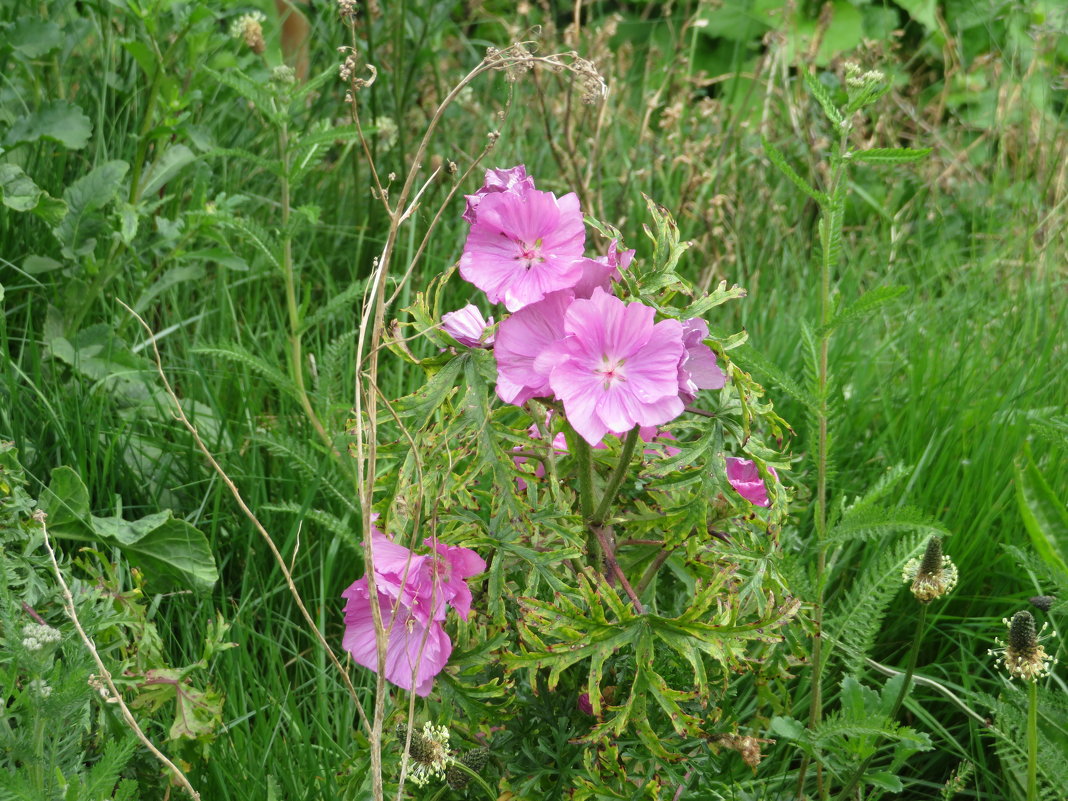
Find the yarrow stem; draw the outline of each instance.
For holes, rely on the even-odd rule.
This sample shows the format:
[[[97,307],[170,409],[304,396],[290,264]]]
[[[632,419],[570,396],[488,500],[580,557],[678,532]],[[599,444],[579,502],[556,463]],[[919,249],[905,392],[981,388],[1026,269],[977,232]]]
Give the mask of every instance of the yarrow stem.
[[[927,611],[927,604],[921,604],[916,629],[907,659],[907,664],[902,683],[888,717],[888,721],[893,722],[896,718],[910,689],[917,662],[919,647],[924,634]],[[873,750],[857,769],[849,780],[836,797],[836,801],[845,801],[851,794],[863,777],[870,763],[877,752]]]
[[[1037,801],[1037,748],[1038,744],[1037,727],[1037,709],[1038,705],[1037,688],[1037,681],[1029,682],[1028,705],[1027,736],[1028,758],[1027,789],[1027,801]]]

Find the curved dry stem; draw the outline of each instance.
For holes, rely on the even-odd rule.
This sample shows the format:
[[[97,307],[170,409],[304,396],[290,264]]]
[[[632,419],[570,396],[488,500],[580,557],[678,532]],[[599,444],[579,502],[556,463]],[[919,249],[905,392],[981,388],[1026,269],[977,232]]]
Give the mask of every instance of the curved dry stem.
[[[112,679],[111,675],[101,659],[95,645],[82,626],[77,614],[73,597],[59,567],[57,559],[49,538],[46,522],[47,516],[41,509],[34,512],[34,519],[40,523],[44,544],[48,552],[55,577],[61,588],[64,598],[64,610],[74,625],[81,639],[92,658],[115,703],[119,706],[123,719],[141,742],[152,754],[155,758],[171,772],[176,782],[196,801],[200,801],[200,795],[193,787],[183,772],[151,742],[140,727]]]
[[[117,301],[137,320],[145,331],[151,344],[157,371],[166,392],[174,407],[174,415],[190,433],[199,449],[231,493],[240,508],[266,543],[285,579],[287,586],[308,626],[336,669],[351,697],[363,726],[369,731],[371,726],[349,675],[333,651],[311,616],[293,580],[291,572],[270,534],[244,500],[238,488],[204,443],[198,431],[185,414],[179,400],[167,378],[152,330],[140,315],[122,301]]]

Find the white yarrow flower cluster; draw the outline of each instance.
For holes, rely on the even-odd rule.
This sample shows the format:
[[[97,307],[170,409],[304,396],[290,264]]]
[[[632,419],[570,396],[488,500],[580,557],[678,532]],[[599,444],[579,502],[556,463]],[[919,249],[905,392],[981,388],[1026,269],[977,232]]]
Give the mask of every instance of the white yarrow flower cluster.
[[[36,651],[41,649],[45,645],[58,642],[61,638],[61,633],[56,629],[44,624],[32,623],[28,623],[22,627],[22,644],[28,651]]]

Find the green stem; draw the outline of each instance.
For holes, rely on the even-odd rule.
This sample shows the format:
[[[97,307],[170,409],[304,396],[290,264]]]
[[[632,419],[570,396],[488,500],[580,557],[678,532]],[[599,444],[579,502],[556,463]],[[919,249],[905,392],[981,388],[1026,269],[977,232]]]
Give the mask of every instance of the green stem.
[[[292,250],[292,236],[290,228],[291,206],[290,165],[288,146],[288,127],[284,121],[278,128],[278,147],[282,169],[280,178],[281,210],[282,265],[284,277],[286,304],[289,326],[289,347],[290,375],[296,386],[300,403],[307,418],[331,454],[335,451],[331,438],[316,414],[307,393],[304,380],[300,313],[296,295]]]
[[[480,775],[467,765],[458,760],[452,763],[452,767],[457,768],[466,773],[469,778],[479,785],[491,800],[498,799],[499,793],[493,790],[485,780]]]
[[[821,208],[820,233],[821,254],[820,265],[820,319],[818,381],[817,398],[818,402],[817,485],[814,526],[818,546],[816,590],[817,594],[813,620],[816,630],[813,646],[812,663],[812,685],[808,726],[813,729],[822,719],[822,673],[823,667],[822,624],[825,596],[827,547],[825,543],[827,523],[829,343],[830,333],[827,328],[832,316],[831,295],[831,278],[838,261],[833,246],[842,226],[842,210],[841,185],[845,174],[849,130],[846,126],[841,133],[838,150],[832,159],[834,170],[827,194],[828,200]],[[800,766],[798,784],[798,797],[802,797],[804,780],[808,762],[807,757]],[[822,777],[820,772],[817,779],[823,796]]]
[[[1037,687],[1037,681],[1029,681],[1028,700],[1027,738],[1028,756],[1027,789],[1027,801],[1037,801],[1037,748],[1038,744],[1037,727],[1037,710],[1038,706]]]
[[[888,719],[891,723],[896,719],[910,688],[917,662],[919,648],[925,629],[927,605],[921,604],[919,617],[907,660],[907,664],[903,681],[889,715]],[[862,779],[876,752],[877,740],[873,745],[873,750],[854,773],[849,781],[836,797],[836,801],[844,801]]]
[[[593,525],[602,525],[609,512],[612,505],[624,480],[639,437],[639,427],[635,426],[628,434],[623,444],[621,455],[600,502],[590,521]]]
[[[575,455],[578,472],[578,478],[580,510],[584,520],[588,522],[593,519],[594,509],[593,486],[593,471],[590,447],[586,441],[576,432],[570,444]]]

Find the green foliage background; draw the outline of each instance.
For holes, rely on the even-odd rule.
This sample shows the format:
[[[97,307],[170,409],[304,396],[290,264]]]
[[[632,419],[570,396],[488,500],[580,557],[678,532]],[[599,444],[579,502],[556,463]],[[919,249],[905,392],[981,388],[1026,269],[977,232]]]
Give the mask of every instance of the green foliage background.
[[[843,56],[889,73],[896,89],[877,106],[872,145],[934,147],[930,160],[905,172],[856,170],[846,210],[844,265],[835,287],[845,307],[859,297],[905,291],[834,339],[836,490],[857,497],[891,474],[882,505],[920,509],[953,534],[947,545],[962,574],[951,600],[931,615],[920,667],[985,715],[1007,706],[987,651],[1005,618],[1033,594],[1054,590],[1068,540],[1056,499],[1068,497],[1065,357],[1068,160],[1065,116],[1068,22],[1056,2],[851,2],[818,4],[727,0],[721,3],[593,3],[584,11],[582,36],[566,43],[597,63],[611,87],[600,136],[589,138],[598,110],[565,113],[566,83],[542,73],[510,85],[499,75],[479,83],[447,113],[433,155],[465,164],[495,128],[503,133],[486,166],[525,163],[543,189],[584,189],[584,205],[639,244],[646,194],[673,211],[690,248],[678,270],[706,290],[723,280],[747,287],[748,299],[717,308],[712,327],[751,335],[736,359],[777,393],[785,420],[802,420],[802,322],[817,320],[814,204],[764,158],[762,135],[809,181],[822,182],[817,165],[833,136],[796,75],[812,63],[829,91],[837,91]],[[277,17],[268,17],[265,61],[225,35],[232,20],[251,3],[8,2],[1,8],[0,205],[0,438],[13,440],[40,496],[52,469],[68,464],[87,486],[90,511],[101,518],[140,519],[166,509],[207,536],[220,576],[211,592],[160,595],[154,614],[172,664],[195,663],[217,609],[240,644],[212,663],[212,684],[225,694],[224,731],[191,776],[207,797],[225,799],[358,797],[366,767],[348,701],[310,640],[264,547],[170,415],[140,333],[117,299],[146,315],[189,415],[274,532],[322,629],[340,640],[340,591],[360,575],[357,504],[331,458],[318,447],[285,380],[289,322],[275,257],[279,236],[292,237],[307,352],[317,360],[316,397],[344,398],[351,387],[354,314],[385,229],[335,81],[338,45],[346,42],[330,3],[312,5],[311,86],[280,111],[300,140],[291,221],[281,230],[276,142],[268,124],[243,96],[266,88],[270,65],[281,63]],[[381,76],[364,98],[378,173],[403,173],[430,111],[486,48],[540,32],[550,50],[571,34],[572,4],[535,4],[523,15],[511,3],[383,2],[379,16],[364,16],[359,49]],[[837,657],[853,666],[900,663],[910,638],[910,603],[888,570],[897,560],[877,539],[847,543],[833,561],[828,608],[855,648]],[[908,704],[909,722],[930,733],[935,748],[908,761],[917,797],[933,797],[961,761],[975,762],[974,798],[1006,798],[1016,792],[1020,755],[937,693],[919,691]],[[528,731],[512,730],[505,760],[533,797],[564,797],[567,780],[595,756],[571,742],[591,726],[565,691],[520,698]],[[695,793],[705,775],[751,783],[788,779],[793,751],[772,749],[755,780],[735,755],[694,757]],[[456,261],[464,232],[456,202],[395,308]],[[423,383],[423,373],[396,360],[382,373],[385,397],[408,395]],[[795,531],[805,531],[813,477],[801,461],[786,480],[797,492]],[[472,293],[454,278],[439,294],[437,313],[461,306]],[[1037,560],[1005,548],[1031,544],[1036,526],[1053,537]],[[429,188],[423,208],[434,209],[450,186],[445,180]],[[397,254],[404,265],[420,245],[413,230]],[[349,409],[328,409],[331,430],[342,431]],[[792,452],[805,455],[811,439],[801,430]],[[170,589],[148,570],[148,592]],[[237,85],[236,65],[258,83]],[[494,116],[515,92],[506,121]]]

